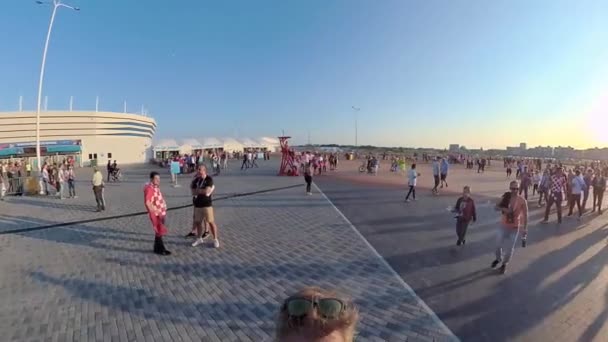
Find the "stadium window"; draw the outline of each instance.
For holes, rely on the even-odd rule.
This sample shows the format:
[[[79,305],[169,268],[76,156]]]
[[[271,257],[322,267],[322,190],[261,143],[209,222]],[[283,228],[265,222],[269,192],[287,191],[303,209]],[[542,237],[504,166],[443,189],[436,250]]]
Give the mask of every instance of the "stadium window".
[[[96,153],[94,154],[93,155],[94,159],[97,159],[98,158]]]
[[[92,160],[93,159],[93,155],[91,154],[88,155],[89,160]]]
[[[112,157],[112,153],[108,153],[107,156],[110,160]]]

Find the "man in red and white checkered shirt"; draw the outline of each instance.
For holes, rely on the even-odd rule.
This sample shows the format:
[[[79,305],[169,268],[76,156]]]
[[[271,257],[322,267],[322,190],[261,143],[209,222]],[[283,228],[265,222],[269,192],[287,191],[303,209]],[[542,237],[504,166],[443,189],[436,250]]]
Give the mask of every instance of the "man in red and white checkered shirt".
[[[160,176],[158,172],[150,172],[150,182],[144,186],[144,200],[153,228],[155,232],[154,253],[161,255],[169,255],[172,253],[166,249],[163,242],[162,237],[167,234],[168,231],[165,225],[165,221],[167,209],[166,203],[159,188],[160,182]]]

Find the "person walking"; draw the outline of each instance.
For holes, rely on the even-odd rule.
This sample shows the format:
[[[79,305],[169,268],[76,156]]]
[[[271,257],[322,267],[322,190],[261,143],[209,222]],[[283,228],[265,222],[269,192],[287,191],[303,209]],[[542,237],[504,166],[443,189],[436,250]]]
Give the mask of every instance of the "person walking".
[[[533,191],[533,196],[535,196],[538,191],[539,195],[540,195],[539,185],[540,185],[541,178],[540,174],[538,170],[535,170],[533,176],[532,175]]]
[[[416,201],[416,194],[415,190],[417,183],[417,179],[420,175],[416,170],[416,165],[417,164],[413,163],[410,170],[408,172],[408,182],[409,190],[405,198],[405,202],[409,202],[409,196],[412,195],[413,200]]]
[[[79,198],[76,196],[75,185],[75,177],[76,177],[73,165],[69,165],[67,173],[67,178],[69,193],[69,197],[72,198]]]
[[[56,195],[62,200],[65,198],[64,194],[67,189],[67,185],[66,187],[67,182],[65,170],[63,165],[60,165],[57,169],[57,191]]]
[[[97,167],[94,167],[94,172],[93,176],[92,181],[93,190],[97,206],[97,212],[104,211],[105,209],[105,203],[104,199],[103,192],[104,185],[103,176]]]
[[[590,167],[587,171],[583,178],[585,182],[585,187],[583,188],[583,192],[582,209],[584,213],[586,210],[586,204],[588,200],[591,188],[592,188],[593,184],[593,171]]]
[[[172,253],[166,249],[162,237],[167,234],[168,230],[165,225],[167,206],[159,187],[160,185],[160,174],[154,171],[150,173],[150,182],[144,186],[144,201],[155,235],[153,252],[160,255],[166,256]]]
[[[549,192],[550,184],[551,179],[549,170],[545,170],[542,175],[540,179],[538,191],[539,195],[538,205],[539,209],[543,204],[542,199],[543,201],[543,196],[546,200]]]
[[[449,164],[446,158],[442,158],[441,161],[440,168],[441,186],[439,187],[443,188],[444,186],[444,182],[446,188],[448,187],[447,178],[449,168]]]
[[[465,186],[463,189],[463,194],[457,201],[453,211],[456,215],[456,220],[457,246],[464,245],[466,242],[466,233],[469,225],[471,221],[476,223],[476,209],[474,200],[471,197],[471,190],[469,186]]]
[[[547,204],[546,206],[544,219],[540,222],[544,224],[548,223],[548,219],[551,208],[553,204],[555,204],[557,213],[558,220],[558,224],[562,224],[562,203],[564,195],[567,191],[566,186],[566,179],[562,168],[558,167],[550,178],[549,191],[546,195]]]
[[[440,172],[439,157],[435,158],[432,163],[432,168],[434,180],[434,186],[432,189],[432,194],[437,195],[438,193],[438,189],[437,189],[440,183]]]
[[[45,164],[42,168],[40,179],[41,179],[41,183],[42,187],[41,191],[44,195],[48,196],[49,194],[50,174],[49,176],[48,166]]]
[[[527,167],[524,167],[523,171],[520,174],[520,178],[521,180],[519,188],[519,195],[525,194],[524,195],[524,197],[527,201],[528,197],[528,192],[532,181],[529,173]]]
[[[593,182],[593,208],[592,212],[595,212],[597,204],[598,214],[602,215],[602,202],[604,193],[606,190],[606,179],[603,171],[597,170]]]
[[[110,179],[113,169],[112,165],[111,160],[108,160],[108,162],[106,166],[107,174],[107,181],[109,184],[110,180]]]
[[[242,163],[241,170],[246,169],[250,168],[249,167],[248,157],[248,153],[243,153],[243,161]]]
[[[306,185],[306,194],[308,195],[312,195],[311,188],[311,186],[313,179],[312,173],[313,175],[312,169],[310,163],[304,163],[303,166],[303,172]]]
[[[199,176],[197,179],[197,183],[192,191],[194,197],[194,219],[197,229],[197,240],[191,245],[194,247],[204,243],[203,232],[203,225],[205,221],[208,224],[212,235],[214,236],[213,244],[215,248],[219,248],[218,228],[214,219],[214,213],[212,205],[212,195],[215,189],[212,177],[207,174],[206,166],[202,165],[198,168]]]
[[[519,187],[517,181],[512,181],[509,185],[510,192],[506,192],[495,208],[501,212],[501,223],[497,230],[496,246],[495,253],[496,258],[490,266],[494,269],[502,262],[499,273],[504,274],[511,259],[514,251],[518,235],[522,232],[522,244],[525,248],[525,243],[527,235],[528,215],[528,207],[526,199],[518,194]],[[506,253],[503,253],[503,244],[507,244]]]
[[[570,192],[571,190],[570,196],[568,217],[572,216],[573,212],[574,205],[576,204],[579,213],[578,217],[579,221],[582,216],[583,211],[581,205],[581,197],[583,192],[586,185],[585,181],[581,175],[581,171],[577,169],[574,174],[571,181]]]

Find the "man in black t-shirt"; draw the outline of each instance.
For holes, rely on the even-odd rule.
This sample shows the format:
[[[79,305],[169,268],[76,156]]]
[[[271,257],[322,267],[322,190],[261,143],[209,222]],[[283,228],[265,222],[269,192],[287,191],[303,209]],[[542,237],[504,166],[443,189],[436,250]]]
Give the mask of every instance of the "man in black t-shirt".
[[[212,202],[212,193],[214,192],[215,188],[212,177],[207,174],[207,170],[205,165],[200,165],[198,168],[198,176],[193,181],[191,185],[191,192],[193,197],[194,213],[194,225],[196,226],[198,239],[191,245],[194,247],[204,243],[203,226],[204,223],[208,224],[211,232],[214,238],[213,243],[215,248],[219,248],[218,229],[215,223]]]

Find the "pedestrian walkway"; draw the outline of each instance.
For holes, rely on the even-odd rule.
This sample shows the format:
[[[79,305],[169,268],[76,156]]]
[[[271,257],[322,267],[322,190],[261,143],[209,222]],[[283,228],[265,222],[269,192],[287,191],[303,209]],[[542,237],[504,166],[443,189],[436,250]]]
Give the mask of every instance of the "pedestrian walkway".
[[[174,254],[166,258],[151,253],[153,235],[147,218],[142,215],[0,236],[0,308],[0,330],[8,341],[52,340],[149,341],[270,341],[273,335],[274,319],[281,301],[296,289],[309,284],[336,289],[353,297],[361,312],[358,341],[452,341],[456,339],[436,317],[394,273],[322,195],[304,196],[304,186],[215,201],[216,216],[220,229],[221,248],[192,248],[182,235],[190,230],[192,212],[190,208],[169,211],[167,224],[171,232],[166,242]],[[69,205],[64,201],[36,198],[10,199],[0,217],[2,230],[46,225],[67,220],[77,220],[95,215],[84,208],[93,204],[92,199],[82,196]],[[222,175],[216,178],[218,196],[284,187],[302,183],[302,178],[274,177],[275,165],[268,163],[255,173]],[[109,210],[104,215],[114,215],[143,210],[141,189],[146,179],[144,171],[127,176],[131,182],[108,188]],[[185,181],[182,188],[163,187],[170,207],[189,203],[190,199]]]

